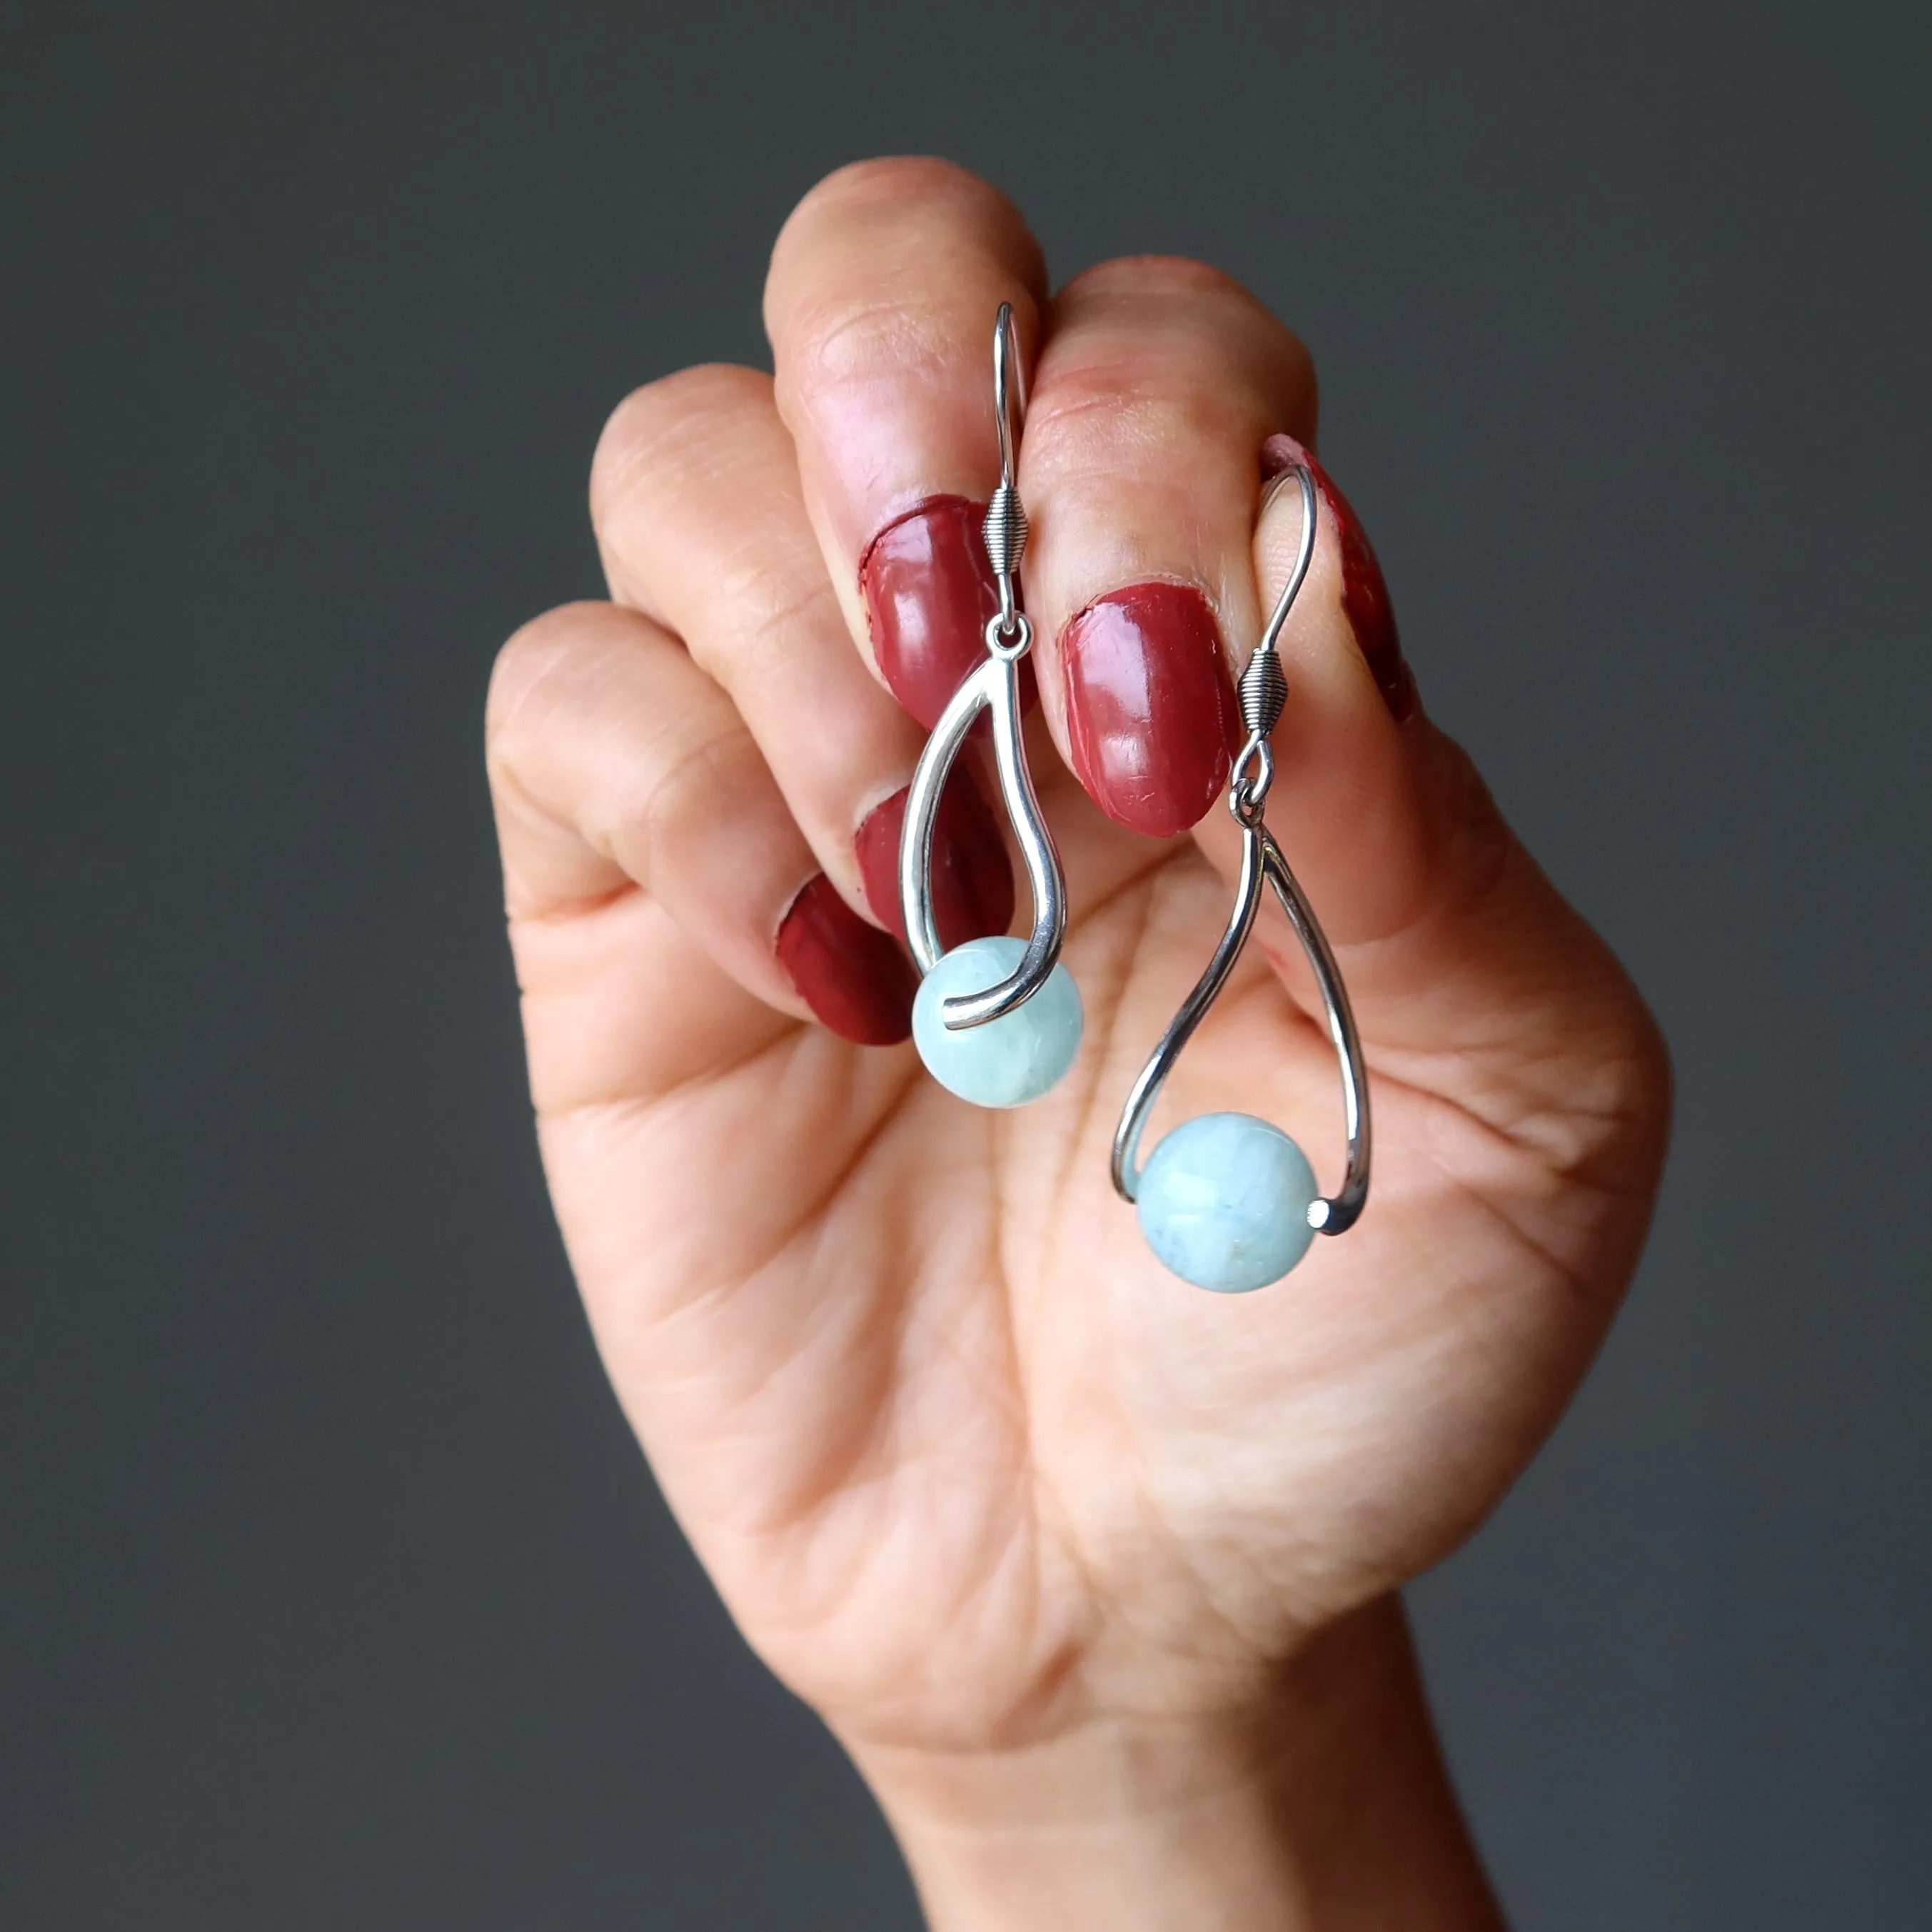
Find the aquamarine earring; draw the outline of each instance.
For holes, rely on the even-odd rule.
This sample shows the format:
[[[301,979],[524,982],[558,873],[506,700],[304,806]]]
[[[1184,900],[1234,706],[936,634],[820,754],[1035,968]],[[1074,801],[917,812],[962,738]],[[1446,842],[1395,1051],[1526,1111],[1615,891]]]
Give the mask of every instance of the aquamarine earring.
[[[1244,832],[1241,872],[1230,922],[1210,962],[1143,1070],[1126,1104],[1114,1136],[1111,1174],[1118,1193],[1136,1206],[1144,1237],[1164,1265],[1192,1285],[1222,1293],[1252,1291],[1280,1280],[1301,1260],[1316,1232],[1338,1235],[1354,1225],[1366,1201],[1371,1137],[1364,1064],[1346,988],[1327,940],[1262,816],[1274,770],[1269,737],[1284,708],[1288,688],[1277,652],[1280,632],[1308,570],[1315,539],[1317,496],[1311,472],[1298,464],[1289,473],[1298,480],[1304,502],[1303,530],[1296,563],[1240,683],[1240,708],[1249,736],[1232,772],[1228,806]],[[1340,1066],[1348,1144],[1347,1174],[1336,1196],[1322,1197],[1307,1156],[1291,1138],[1263,1120],[1243,1113],[1215,1113],[1188,1120],[1164,1136],[1142,1168],[1138,1148],[1147,1120],[1168,1073],[1225,983],[1253,926],[1264,880],[1273,889],[1312,968]]]
[[[1084,1025],[1079,993],[1059,958],[1067,919],[1064,877],[1031,783],[1022,732],[1019,666],[1030,650],[1034,632],[1019,605],[1018,574],[1028,526],[1016,483],[1016,460],[1024,409],[1024,380],[1011,304],[1002,303],[996,316],[993,346],[994,400],[1002,472],[985,518],[985,542],[998,580],[1000,605],[984,630],[988,657],[964,680],[934,727],[910,786],[900,847],[899,883],[906,932],[922,980],[913,1010],[914,1041],[928,1070],[956,1095],[986,1107],[1010,1107],[1039,1098],[1064,1075],[1076,1055]],[[942,955],[931,892],[932,845],[935,817],[946,778],[981,712],[988,713],[1000,792],[1030,880],[1035,916],[1026,942],[1004,934],[976,938]]]

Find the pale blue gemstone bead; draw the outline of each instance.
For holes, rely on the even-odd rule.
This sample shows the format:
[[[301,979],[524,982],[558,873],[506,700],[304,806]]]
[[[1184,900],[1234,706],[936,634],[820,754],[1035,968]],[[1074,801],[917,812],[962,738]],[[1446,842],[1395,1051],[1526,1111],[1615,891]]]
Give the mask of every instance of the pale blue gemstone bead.
[[[1065,1073],[1078,1052],[1083,1028],[1083,1011],[1077,988],[1064,965],[1057,964],[1041,989],[1014,1011],[982,1025],[953,1030],[941,1018],[941,1003],[950,998],[982,992],[1010,975],[1024,953],[1024,943],[1015,936],[976,938],[944,954],[920,986],[913,1010],[913,1036],[922,1059],[937,1080],[958,1096],[982,1106],[1001,1108],[1019,1106],[1043,1095]]]
[[[1318,1191],[1310,1162],[1294,1140],[1262,1120],[1240,1113],[1215,1113],[1188,1120],[1166,1136],[1145,1164],[1137,1190],[1137,1211],[1144,1235],[1157,1257],[1173,1272],[1196,1286],[1219,1292],[1246,1292],[1278,1280],[1299,1263],[1314,1237],[1306,1214]]]

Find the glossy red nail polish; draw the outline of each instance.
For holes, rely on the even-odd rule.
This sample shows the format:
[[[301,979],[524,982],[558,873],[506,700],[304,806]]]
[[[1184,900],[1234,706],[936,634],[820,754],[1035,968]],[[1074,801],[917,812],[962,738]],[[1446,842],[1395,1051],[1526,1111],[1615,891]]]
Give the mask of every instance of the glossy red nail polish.
[[[1068,622],[1060,640],[1072,763],[1081,782],[1108,814],[1134,830],[1153,836],[1172,836],[1189,829],[1207,812],[1226,782],[1240,726],[1235,693],[1223,662],[1218,625],[1205,596],[1193,586],[1150,581],[1110,593],[1088,605]]]
[[[814,876],[795,898],[779,926],[776,948],[778,958],[815,1016],[831,1030],[857,1044],[884,1046],[908,1038],[917,978],[910,962],[893,940],[866,922],[844,902],[825,874]]]
[[[932,850],[932,903],[942,948],[948,950],[971,938],[1007,932],[1016,903],[1014,878],[998,824],[968,772],[956,766],[936,814]],[[903,940],[905,936],[898,883],[900,842],[908,793],[902,788],[874,808],[859,828],[855,842],[868,903],[876,916]]]
[[[895,698],[921,724],[930,730],[965,676],[985,658],[984,626],[998,608],[998,588],[981,532],[986,504],[950,495],[933,496],[888,525],[874,538],[861,561],[860,578],[877,663]]]
[[[1365,531],[1352,506],[1312,452],[1290,437],[1270,436],[1262,454],[1264,478],[1282,473],[1297,459],[1306,462],[1334,524],[1341,550],[1343,610],[1366,663],[1391,714],[1400,723],[1414,714],[1420,701],[1414,678],[1405,657],[1383,573]]]

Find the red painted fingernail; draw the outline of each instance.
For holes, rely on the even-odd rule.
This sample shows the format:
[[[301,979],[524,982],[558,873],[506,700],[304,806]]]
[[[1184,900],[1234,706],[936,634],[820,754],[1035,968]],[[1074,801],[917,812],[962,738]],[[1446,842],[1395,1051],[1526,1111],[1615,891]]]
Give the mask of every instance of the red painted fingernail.
[[[962,681],[985,657],[984,626],[998,608],[998,588],[981,532],[986,504],[946,494],[928,499],[882,530],[870,543],[860,563],[860,586],[868,612],[875,660],[892,692],[904,708],[930,730]]]
[[[932,853],[932,902],[942,947],[949,950],[974,938],[1007,932],[1016,903],[1014,878],[998,824],[968,771],[956,766],[941,799],[935,821]],[[905,937],[898,883],[899,850],[908,791],[902,788],[874,808],[860,827],[855,842],[868,903],[878,918],[902,939]]]
[[[1153,836],[1173,836],[1197,823],[1214,802],[1228,774],[1231,746],[1239,738],[1239,714],[1234,689],[1224,665],[1218,626],[1204,595],[1192,586],[1150,581],[1111,593],[1089,604],[1070,620],[1060,638],[1072,763],[1082,783],[1108,814],[1134,830]]]
[[[893,940],[868,923],[846,904],[825,874],[814,876],[797,895],[779,926],[776,948],[778,959],[814,1014],[828,1028],[854,1043],[882,1046],[896,1043],[909,1036],[912,1002],[918,982],[911,963]]]
[[[1368,668],[1393,716],[1400,723],[1414,714],[1419,702],[1415,680],[1404,656],[1391,604],[1379,563],[1354,509],[1311,452],[1289,436],[1279,435],[1269,438],[1262,452],[1264,478],[1280,475],[1298,460],[1306,462],[1334,522],[1341,550],[1343,610]]]

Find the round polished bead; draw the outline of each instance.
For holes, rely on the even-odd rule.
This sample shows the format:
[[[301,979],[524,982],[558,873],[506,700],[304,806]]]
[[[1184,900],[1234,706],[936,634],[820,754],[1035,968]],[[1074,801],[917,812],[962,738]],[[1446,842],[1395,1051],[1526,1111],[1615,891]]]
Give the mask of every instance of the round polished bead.
[[[1137,1212],[1144,1235],[1156,1256],[1173,1272],[1198,1287],[1219,1292],[1246,1292],[1279,1280],[1302,1259],[1314,1235],[1306,1216],[1318,1192],[1310,1162],[1294,1140],[1264,1120],[1240,1113],[1215,1113],[1188,1120],[1166,1136],[1145,1164],[1137,1189]]]
[[[913,1010],[913,1034],[920,1055],[935,1078],[957,1096],[984,1107],[1012,1107],[1043,1095],[1064,1073],[1077,1054],[1083,1028],[1082,1007],[1077,988],[1064,965],[1057,964],[1041,988],[1016,1010],[983,1024],[959,1030],[946,1028],[940,1010],[946,999],[983,992],[1011,974],[1025,952],[1024,943],[1014,936],[974,939],[944,955],[920,986]]]

